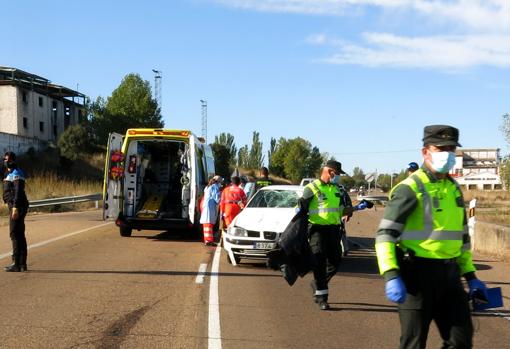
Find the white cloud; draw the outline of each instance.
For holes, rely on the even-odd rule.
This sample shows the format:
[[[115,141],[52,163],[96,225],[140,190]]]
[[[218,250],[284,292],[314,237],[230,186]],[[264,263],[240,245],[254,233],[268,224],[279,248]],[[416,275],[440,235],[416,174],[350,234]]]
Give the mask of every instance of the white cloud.
[[[337,48],[337,53],[320,61],[335,64],[353,64],[377,67],[383,66],[432,68],[446,70],[460,70],[476,66],[510,67],[510,0],[210,0],[227,6],[257,11],[338,16],[362,12],[368,9],[381,9],[380,15],[395,20],[406,14],[413,15],[417,26],[424,22],[424,30],[433,27],[439,34],[441,29],[444,34],[433,36],[409,37],[387,33],[366,33],[362,35],[363,41],[359,43],[349,42],[342,38],[335,38],[320,34],[310,35],[304,42],[313,45],[329,45]],[[406,28],[400,28],[400,32],[404,32]]]
[[[364,45],[349,43],[334,44],[340,41],[323,36],[322,43],[334,45],[340,51],[336,54],[321,61],[332,64],[351,64],[374,67],[384,66],[418,68],[433,68],[445,70],[460,70],[475,66],[487,65],[501,67],[510,67],[510,36],[483,35],[463,36],[452,36],[418,37],[414,38],[398,36],[386,33],[364,33]]]
[[[350,13],[354,10],[369,7],[374,8],[411,11],[424,16],[435,22],[442,21],[446,24],[460,25],[478,30],[489,31],[497,31],[501,30],[510,31],[510,1],[506,0],[453,0],[449,1],[443,0],[211,0],[217,3],[232,7],[250,10],[269,12],[294,13],[320,15],[344,15]]]

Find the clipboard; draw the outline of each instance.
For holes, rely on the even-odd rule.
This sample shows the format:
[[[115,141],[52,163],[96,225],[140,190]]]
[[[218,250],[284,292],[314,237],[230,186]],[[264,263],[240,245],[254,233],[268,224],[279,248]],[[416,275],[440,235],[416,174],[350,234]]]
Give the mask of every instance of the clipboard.
[[[484,303],[478,303],[473,300],[473,309],[474,311],[478,311],[495,308],[502,307],[503,305],[503,300],[501,287],[497,287],[493,288],[488,288],[487,291],[488,298],[488,302]]]

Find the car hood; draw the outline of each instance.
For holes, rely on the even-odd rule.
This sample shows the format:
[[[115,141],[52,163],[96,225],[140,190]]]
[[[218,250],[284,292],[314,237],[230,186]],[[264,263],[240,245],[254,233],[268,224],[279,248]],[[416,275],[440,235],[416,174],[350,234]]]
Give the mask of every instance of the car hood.
[[[249,230],[260,231],[283,232],[295,214],[295,208],[269,208],[245,208],[235,219],[233,225]]]

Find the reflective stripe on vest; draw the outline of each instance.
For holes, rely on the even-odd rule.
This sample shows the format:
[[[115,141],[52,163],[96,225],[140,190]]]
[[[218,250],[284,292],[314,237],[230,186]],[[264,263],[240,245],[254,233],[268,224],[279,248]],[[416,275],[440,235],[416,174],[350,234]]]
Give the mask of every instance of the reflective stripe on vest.
[[[411,240],[462,240],[463,238],[464,230],[448,231],[449,230],[434,231],[433,228],[432,199],[427,191],[423,182],[416,173],[411,178],[415,181],[422,196],[423,210],[424,208],[423,217],[424,219],[423,230],[415,231],[403,231],[400,237],[400,241]]]

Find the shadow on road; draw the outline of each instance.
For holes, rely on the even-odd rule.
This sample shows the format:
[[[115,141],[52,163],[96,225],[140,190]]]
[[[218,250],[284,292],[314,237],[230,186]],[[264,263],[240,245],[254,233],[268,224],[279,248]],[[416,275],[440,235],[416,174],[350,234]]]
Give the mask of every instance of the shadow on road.
[[[36,270],[32,269],[27,273],[54,274],[91,274],[95,275],[99,274],[136,275],[163,276],[195,276],[199,273],[195,271],[152,271],[148,270],[146,271],[142,270],[128,271],[104,270]],[[278,274],[251,274],[247,273],[225,272],[214,273],[206,272],[200,275],[211,276],[250,277],[282,277]]]
[[[475,317],[503,317],[501,316],[509,317],[510,315],[510,310],[502,310],[494,309],[492,310],[486,311],[472,312],[472,316]]]
[[[347,311],[362,312],[385,313],[394,313],[398,312],[397,307],[392,305],[377,304],[363,303],[343,303],[345,302],[336,303],[330,302],[330,311]]]
[[[493,267],[487,264],[483,264],[475,263],[476,270],[480,271],[483,270],[488,270],[493,269]]]
[[[201,234],[198,234],[189,230],[175,230],[171,231],[166,231],[160,232],[155,235],[133,235],[129,238],[140,238],[153,240],[160,241],[168,241],[191,242],[197,242],[202,240]]]

